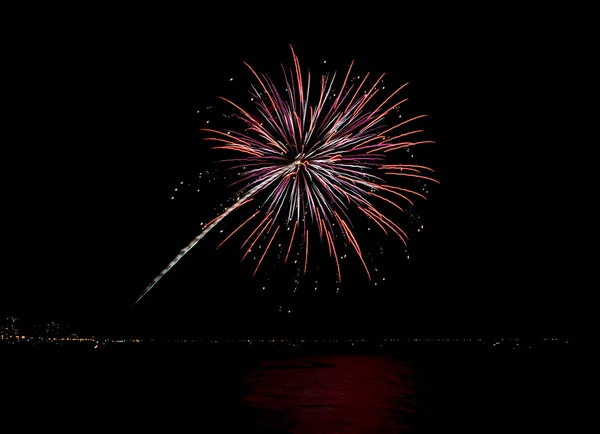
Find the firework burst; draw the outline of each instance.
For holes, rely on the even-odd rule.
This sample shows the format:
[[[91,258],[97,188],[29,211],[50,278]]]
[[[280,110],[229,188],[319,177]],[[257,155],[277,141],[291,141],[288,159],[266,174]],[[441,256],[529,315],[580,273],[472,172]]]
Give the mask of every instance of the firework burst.
[[[335,74],[322,76],[313,102],[310,71],[303,77],[298,59],[292,47],[294,68],[283,71],[285,86],[282,93],[268,76],[258,74],[246,64],[259,83],[251,89],[254,111],[248,111],[229,99],[220,98],[233,107],[236,116],[246,127],[239,131],[203,129],[209,135],[205,139],[217,143],[213,148],[236,152],[240,157],[226,160],[241,175],[234,185],[240,186],[235,203],[203,227],[202,231],[151,283],[139,297],[136,303],[201,239],[230,213],[255,199],[259,194],[266,197],[259,208],[221,242],[219,247],[233,236],[245,230],[250,233],[242,244],[243,260],[259,240],[265,240],[266,246],[256,265],[254,273],[259,269],[280,229],[285,228],[290,234],[284,261],[287,261],[295,239],[302,245],[305,273],[309,259],[309,235],[326,247],[336,266],[338,283],[342,278],[336,240],[341,237],[351,245],[363,265],[370,280],[370,274],[348,213],[353,207],[371,220],[386,234],[394,234],[406,245],[408,236],[397,223],[378,209],[383,204],[391,205],[401,211],[417,197],[425,199],[424,195],[411,189],[393,185],[384,179],[400,177],[416,178],[437,183],[430,175],[432,168],[411,164],[386,164],[390,152],[432,142],[428,140],[414,140],[422,130],[402,128],[426,115],[419,115],[392,125],[386,125],[383,120],[408,99],[394,100],[406,83],[375,105],[375,98],[382,89],[383,74],[371,84],[367,84],[369,73],[360,81],[350,80],[352,62],[338,91],[334,90]]]

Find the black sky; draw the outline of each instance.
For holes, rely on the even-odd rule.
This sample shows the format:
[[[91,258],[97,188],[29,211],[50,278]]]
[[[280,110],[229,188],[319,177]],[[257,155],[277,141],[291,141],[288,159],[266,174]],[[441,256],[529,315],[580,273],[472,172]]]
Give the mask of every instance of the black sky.
[[[568,166],[570,113],[565,113],[576,90],[564,84],[574,52],[560,47],[561,34],[551,26],[533,29],[524,21],[501,25],[486,15],[476,22],[457,21],[441,27],[430,24],[430,16],[413,12],[392,17],[377,9],[378,19],[355,16],[299,17],[294,22],[244,14],[234,17],[218,11],[200,13],[196,22],[106,18],[53,27],[27,42],[27,50],[14,49],[15,91],[20,122],[10,167],[7,239],[18,240],[10,252],[0,302],[1,314],[63,319],[95,333],[304,334],[406,334],[573,333],[582,283],[579,251],[571,240],[578,201],[566,200],[572,193]],[[290,43],[294,46],[303,68],[320,69],[325,59],[341,73],[353,59],[357,72],[386,73],[386,79],[398,86],[408,81],[411,112],[428,114],[427,135],[437,143],[421,155],[434,167],[441,185],[431,190],[430,200],[416,206],[426,229],[410,240],[411,261],[404,260],[404,247],[389,248],[380,265],[390,275],[386,284],[375,287],[364,284],[360,273],[351,272],[348,287],[337,295],[325,276],[317,294],[307,290],[295,298],[284,285],[261,292],[262,279],[251,279],[252,269],[241,263],[236,248],[215,252],[219,234],[205,239],[137,307],[132,302],[159,271],[198,233],[201,216],[209,215],[220,198],[211,192],[196,200],[169,201],[173,189],[210,167],[217,156],[201,138],[202,111],[219,96],[246,97],[245,88],[254,81],[242,62],[277,76],[280,64],[291,65]]]

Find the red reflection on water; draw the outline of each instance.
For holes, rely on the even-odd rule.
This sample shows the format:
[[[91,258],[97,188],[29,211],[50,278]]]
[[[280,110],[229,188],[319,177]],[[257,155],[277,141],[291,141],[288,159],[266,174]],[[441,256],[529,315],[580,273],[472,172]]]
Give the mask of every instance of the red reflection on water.
[[[264,361],[245,378],[246,393],[244,398],[247,405],[252,408],[258,423],[266,427],[285,429],[293,433],[366,433],[399,432],[408,430],[407,415],[416,410],[417,403],[413,398],[416,382],[416,373],[401,361],[377,357],[341,356],[331,357],[306,358],[282,361]]]

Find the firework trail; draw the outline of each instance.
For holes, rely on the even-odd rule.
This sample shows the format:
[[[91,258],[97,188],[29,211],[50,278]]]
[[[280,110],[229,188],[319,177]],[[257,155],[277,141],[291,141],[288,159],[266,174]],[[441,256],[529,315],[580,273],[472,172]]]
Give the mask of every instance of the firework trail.
[[[206,235],[212,229],[224,218],[229,214],[246,203],[252,200],[252,196],[261,189],[267,186],[272,182],[276,180],[277,175],[273,175],[270,179],[264,181],[249,191],[234,204],[225,211],[210,222],[206,224],[201,233],[195,238],[184,248],[180,252],[153,280],[139,296],[135,303],[137,304],[158,282],[172,267]]]
[[[214,148],[243,153],[241,158],[223,160],[233,164],[232,168],[243,172],[235,184],[247,184],[237,193],[238,201],[206,225],[198,236],[157,276],[137,299],[137,304],[171,268],[213,228],[228,215],[260,194],[267,194],[262,206],[264,217],[241,246],[246,249],[242,261],[259,239],[269,240],[255,269],[256,273],[280,228],[293,228],[284,263],[287,259],[297,233],[304,250],[304,273],[308,262],[308,221],[317,227],[310,234],[317,233],[322,243],[326,243],[329,255],[335,259],[338,282],[342,277],[334,239],[341,237],[351,245],[362,263],[370,280],[370,275],[347,212],[351,205],[377,224],[384,233],[393,232],[406,245],[407,236],[400,226],[373,205],[371,197],[404,211],[394,199],[413,205],[411,194],[426,199],[421,193],[386,183],[382,175],[399,176],[435,182],[439,181],[421,173],[433,170],[429,167],[411,164],[383,164],[389,152],[433,141],[415,141],[411,138],[423,130],[411,130],[400,133],[393,131],[425,116],[419,115],[389,127],[382,126],[383,119],[408,99],[387,105],[406,84],[394,91],[373,110],[368,105],[381,90],[382,75],[368,88],[364,87],[369,73],[357,84],[349,79],[353,64],[349,68],[338,92],[332,89],[336,74],[321,76],[317,105],[309,105],[311,76],[309,71],[304,82],[298,59],[292,47],[294,69],[284,70],[285,98],[267,75],[260,76],[246,63],[260,85],[251,91],[259,115],[251,114],[232,101],[221,97],[237,111],[235,116],[247,126],[242,132],[202,129],[213,136],[205,138],[218,143]],[[220,246],[261,212],[260,208],[220,242]]]

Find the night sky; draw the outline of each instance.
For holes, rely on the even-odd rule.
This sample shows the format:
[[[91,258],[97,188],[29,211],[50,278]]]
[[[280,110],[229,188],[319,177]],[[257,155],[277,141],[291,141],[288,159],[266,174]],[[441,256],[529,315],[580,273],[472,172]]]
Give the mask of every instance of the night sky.
[[[13,52],[18,114],[23,114],[9,167],[6,237],[11,240],[0,298],[0,314],[65,321],[93,334],[119,334],[263,336],[563,334],[574,332],[583,287],[579,252],[572,241],[579,200],[569,200],[572,167],[565,163],[571,148],[565,135],[570,114],[562,111],[574,90],[565,84],[563,72],[572,55],[558,49],[552,29],[531,31],[521,22],[507,28],[484,20],[436,29],[424,14],[411,14],[379,20],[356,17],[354,21],[338,16],[290,21],[245,16],[223,18],[223,11],[200,14],[195,25],[115,19],[58,26],[28,42],[29,50]],[[378,270],[371,284],[349,250],[341,287],[335,284],[335,271],[324,255],[297,285],[294,268],[269,257],[254,279],[252,263],[240,262],[242,237],[230,240],[221,250],[215,248],[244,214],[210,232],[137,306],[132,304],[147,285],[236,192],[227,186],[225,166],[213,163],[222,157],[198,131],[211,118],[224,125],[217,96],[224,96],[250,107],[248,90],[255,80],[243,62],[279,80],[282,65],[292,66],[291,43],[304,70],[345,72],[353,59],[355,74],[385,75],[386,85],[394,87],[410,82],[402,95],[409,98],[406,108],[408,115],[427,114],[424,137],[437,143],[415,149],[415,160],[433,167],[440,185],[430,185],[427,201],[416,201],[413,216],[400,221],[409,235],[408,247],[357,221],[357,235],[363,237]]]

